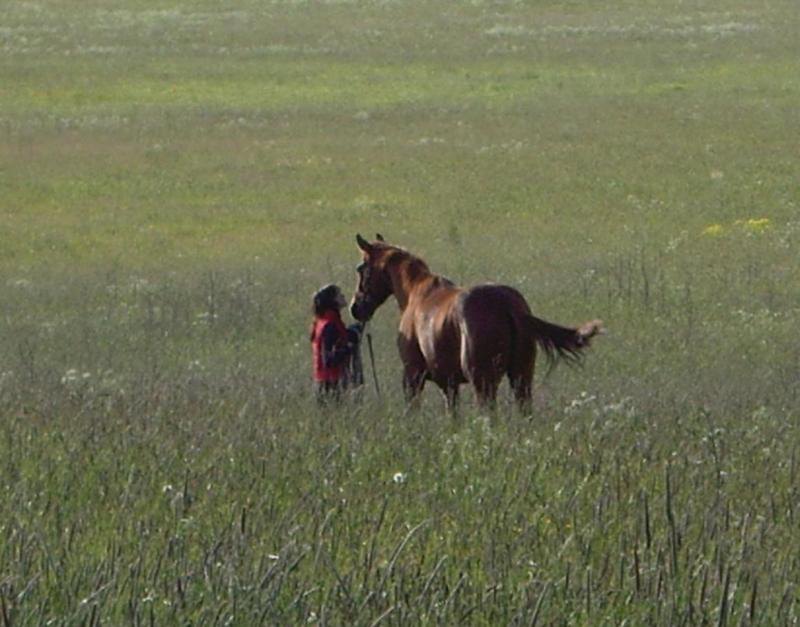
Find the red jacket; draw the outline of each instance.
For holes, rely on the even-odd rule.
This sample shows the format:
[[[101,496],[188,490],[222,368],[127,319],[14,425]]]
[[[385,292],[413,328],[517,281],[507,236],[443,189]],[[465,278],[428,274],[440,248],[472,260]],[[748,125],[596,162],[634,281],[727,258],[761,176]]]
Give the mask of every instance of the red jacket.
[[[329,324],[335,330],[338,344],[344,344],[347,340],[347,332],[338,311],[329,310],[314,319],[313,332],[311,336],[314,380],[320,382],[336,382],[343,378],[344,372],[344,364],[340,363],[336,365],[325,362],[332,351],[324,345],[323,335]]]

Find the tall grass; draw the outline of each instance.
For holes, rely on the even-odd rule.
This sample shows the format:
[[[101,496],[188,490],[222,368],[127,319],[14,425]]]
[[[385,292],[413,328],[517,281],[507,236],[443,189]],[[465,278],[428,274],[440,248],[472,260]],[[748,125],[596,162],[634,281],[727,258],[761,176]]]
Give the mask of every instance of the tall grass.
[[[145,2],[9,3],[0,23],[0,190],[0,492],[0,624],[435,624],[790,624],[797,621],[798,319],[800,229],[794,152],[796,15],[790,2],[763,8],[746,1],[606,4],[246,2],[229,9],[200,0],[165,10]],[[522,289],[537,315],[566,324],[601,316],[608,327],[581,368],[538,373],[533,414],[519,415],[507,397],[487,416],[466,395],[459,420],[446,417],[438,393],[427,390],[419,413],[405,414],[393,338],[398,315],[391,301],[379,311],[372,329],[383,397],[366,388],[361,399],[322,411],[312,402],[307,331],[310,293],[331,280],[349,289],[358,255],[352,236],[375,231],[425,257],[434,269],[464,284],[496,279]]]

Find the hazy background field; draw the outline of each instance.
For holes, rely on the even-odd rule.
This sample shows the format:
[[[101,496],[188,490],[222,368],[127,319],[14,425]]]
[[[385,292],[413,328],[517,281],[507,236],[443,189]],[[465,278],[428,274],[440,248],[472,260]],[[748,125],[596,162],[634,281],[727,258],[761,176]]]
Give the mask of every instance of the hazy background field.
[[[0,14],[0,624],[476,623],[787,624],[800,616],[798,379],[800,374],[800,228],[797,149],[800,138],[800,16],[794,1],[649,2],[180,2],[4,2]],[[372,325],[384,403],[368,388],[365,403],[320,415],[310,398],[309,295],[324,282],[354,285],[355,234],[377,232],[427,258],[433,269],[463,283],[498,280],[522,289],[538,315],[564,324],[602,317],[609,328],[580,370],[560,369],[538,380],[534,415],[517,416],[503,399],[496,416],[482,416],[467,398],[460,423],[445,417],[437,392],[428,390],[421,413],[404,417],[393,331],[399,314],[389,302]]]

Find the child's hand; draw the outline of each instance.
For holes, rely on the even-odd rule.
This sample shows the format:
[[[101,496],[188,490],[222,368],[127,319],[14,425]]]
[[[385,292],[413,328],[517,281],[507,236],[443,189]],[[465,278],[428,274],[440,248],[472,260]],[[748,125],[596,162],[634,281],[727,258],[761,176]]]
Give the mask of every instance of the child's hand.
[[[360,343],[364,328],[363,323],[357,322],[347,327],[348,342],[355,345]]]

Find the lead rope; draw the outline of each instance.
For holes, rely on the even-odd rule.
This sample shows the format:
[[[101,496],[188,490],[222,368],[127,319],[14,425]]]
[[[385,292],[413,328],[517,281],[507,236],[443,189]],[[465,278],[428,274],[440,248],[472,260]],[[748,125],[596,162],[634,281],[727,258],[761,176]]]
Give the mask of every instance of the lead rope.
[[[378,399],[381,399],[381,393],[378,379],[375,365],[375,361],[371,333],[367,330],[367,326],[365,322],[364,326],[364,330],[366,334],[368,348],[370,359],[371,367],[376,394]]]

